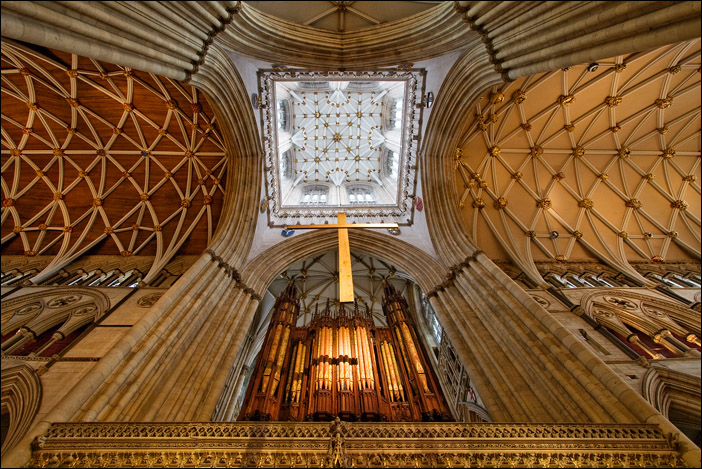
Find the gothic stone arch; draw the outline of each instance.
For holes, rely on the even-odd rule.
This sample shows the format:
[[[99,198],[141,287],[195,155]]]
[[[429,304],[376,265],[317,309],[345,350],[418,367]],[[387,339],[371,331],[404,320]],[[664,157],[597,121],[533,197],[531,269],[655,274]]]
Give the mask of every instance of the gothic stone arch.
[[[9,414],[9,427],[0,451],[5,454],[14,446],[28,430],[39,408],[42,397],[42,388],[40,380],[35,370],[24,362],[19,360],[8,358],[2,358],[1,410],[3,414]]]
[[[109,308],[110,302],[106,295],[96,289],[82,288],[55,288],[47,290],[43,289],[15,297],[2,302],[2,336],[7,335],[18,329],[17,333],[3,342],[3,351],[10,352],[19,348],[23,344],[55,326],[60,325],[58,332],[64,337],[83,326],[99,319]]]

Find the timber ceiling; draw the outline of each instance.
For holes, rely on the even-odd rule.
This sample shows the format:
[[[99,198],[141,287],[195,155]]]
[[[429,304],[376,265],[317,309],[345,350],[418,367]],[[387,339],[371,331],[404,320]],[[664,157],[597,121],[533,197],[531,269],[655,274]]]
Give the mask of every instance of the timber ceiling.
[[[177,254],[201,254],[216,229],[223,200],[226,167],[225,148],[212,110],[202,93],[189,86],[161,77],[53,50],[37,50],[2,41],[2,255],[56,255],[54,262],[69,261],[82,253],[156,256],[156,262]]]
[[[700,40],[696,40],[643,53],[601,60],[597,69],[589,72],[589,64],[523,78],[486,92],[477,102],[454,162],[459,205],[472,237],[494,260],[516,260],[523,265],[546,260],[601,260],[628,270],[630,262],[657,262],[700,258]]]

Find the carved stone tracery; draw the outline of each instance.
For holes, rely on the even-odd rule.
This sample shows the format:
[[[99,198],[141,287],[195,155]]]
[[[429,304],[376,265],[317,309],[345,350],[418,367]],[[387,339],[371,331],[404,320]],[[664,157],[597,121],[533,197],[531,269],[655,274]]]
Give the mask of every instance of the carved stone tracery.
[[[611,467],[615,462],[626,467],[649,467],[654,466],[685,467],[676,451],[674,440],[665,437],[655,425],[564,425],[425,423],[350,423],[337,420],[329,423],[303,422],[259,422],[168,424],[133,423],[129,425],[76,423],[52,425],[46,435],[35,443],[32,465],[39,467],[61,467],[78,463],[92,467],[164,467],[168,466],[207,467],[445,467],[465,466],[502,467],[506,465],[535,467],[537,461],[544,466],[568,467],[574,464],[590,467]]]

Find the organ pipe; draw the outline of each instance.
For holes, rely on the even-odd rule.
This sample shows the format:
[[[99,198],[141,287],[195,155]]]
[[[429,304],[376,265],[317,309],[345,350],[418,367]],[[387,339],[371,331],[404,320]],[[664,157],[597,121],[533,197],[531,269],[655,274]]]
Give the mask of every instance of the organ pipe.
[[[259,360],[256,364],[239,416],[239,420],[332,420],[338,416],[344,420],[397,421],[442,419],[450,420],[447,407],[411,322],[406,303],[393,289],[387,289],[383,307],[389,325],[377,324],[368,308],[354,304],[353,308],[331,304],[317,305],[307,324],[296,325],[299,306],[295,285],[290,285],[277,299]],[[415,394],[406,392],[410,383]]]

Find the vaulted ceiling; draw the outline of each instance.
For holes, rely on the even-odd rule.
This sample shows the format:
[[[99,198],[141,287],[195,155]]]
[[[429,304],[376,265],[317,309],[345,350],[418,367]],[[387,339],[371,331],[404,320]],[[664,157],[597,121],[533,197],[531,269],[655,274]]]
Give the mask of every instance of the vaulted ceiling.
[[[435,6],[442,2],[434,1],[395,1],[389,2],[367,1],[246,1],[252,6],[261,11],[291,22],[303,25],[340,32],[359,29],[385,23],[403,18],[419,13]]]
[[[596,70],[588,71],[589,63],[518,79],[486,92],[465,119],[466,127],[455,162],[455,184],[467,229],[477,244],[495,260],[512,260],[523,266],[541,260],[602,260],[626,272],[630,262],[700,259],[700,44],[698,40],[649,52],[600,60]],[[2,191],[2,254],[55,255],[59,263],[84,254],[152,255],[164,259],[177,253],[201,254],[214,232],[222,205],[226,167],[225,148],[213,113],[201,91],[165,78],[53,50],[38,49],[3,40]],[[371,2],[329,2],[330,16],[358,9]],[[263,9],[280,3],[277,13],[303,14],[287,2],[249,2]],[[291,21],[324,28],[318,20],[289,17]],[[379,23],[403,16],[381,18],[385,2],[377,2]],[[422,9],[433,7],[433,2],[394,2],[421,5]]]
[[[315,311],[315,304],[322,310],[328,302],[335,309],[339,306],[338,260],[336,251],[330,251],[291,265],[269,287],[270,293],[276,298],[291,281],[296,285],[300,302],[299,320],[301,324],[308,322]],[[385,284],[390,282],[400,294],[407,297],[407,288],[414,284],[408,277],[394,266],[380,259],[364,254],[352,252],[352,269],[354,281],[354,296],[360,304],[367,306],[372,313],[376,324],[385,325],[385,318],[382,306]]]
[[[471,236],[495,260],[513,260],[525,266],[539,260],[602,260],[627,272],[629,262],[700,259],[700,40],[696,40],[644,53],[614,57],[553,72],[529,76],[487,91],[476,103],[454,163],[459,204]]]
[[[321,92],[297,91],[300,100],[291,99],[293,123],[291,141],[295,159],[293,180],[305,182],[318,181],[330,182],[336,185],[341,185],[342,181],[380,182],[381,168],[381,152],[386,137],[381,133],[383,126],[382,99],[375,98],[381,91],[360,91],[354,92],[347,90],[348,82],[331,82],[332,90]],[[399,148],[399,136],[396,143]],[[292,200],[291,204],[300,203]]]
[[[55,255],[54,263],[70,260],[83,253],[156,256],[155,264],[176,254],[199,254],[203,252],[217,225],[222,205],[226,167],[225,148],[213,113],[203,94],[192,87],[166,78],[53,50],[39,49],[2,41],[2,255]]]

